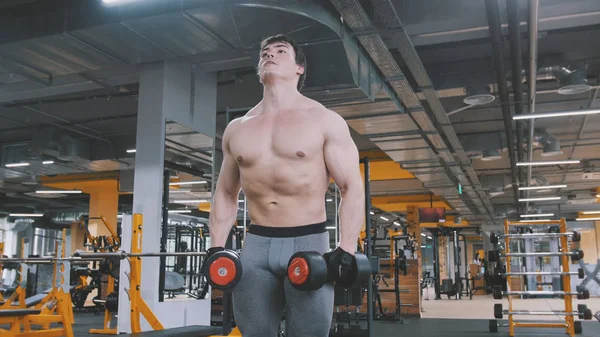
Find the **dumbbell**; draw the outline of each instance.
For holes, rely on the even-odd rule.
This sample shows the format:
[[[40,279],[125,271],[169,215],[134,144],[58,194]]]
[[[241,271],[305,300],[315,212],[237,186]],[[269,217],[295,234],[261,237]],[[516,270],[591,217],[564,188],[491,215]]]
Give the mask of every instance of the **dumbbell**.
[[[207,281],[213,288],[221,290],[229,290],[235,287],[240,280],[242,275],[242,267],[240,257],[235,251],[229,250],[222,250],[211,255],[205,262],[205,266],[204,268]]]
[[[287,274],[291,285],[298,290],[319,290],[326,282],[335,282],[336,284],[345,288],[352,288],[360,286],[366,283],[371,273],[371,267],[370,262],[366,255],[357,252],[352,260],[353,268],[353,272],[349,279],[344,281],[338,280],[336,275],[328,275],[328,269],[327,262],[324,256],[314,251],[307,251],[305,252],[296,252],[290,259],[288,263]]]
[[[591,309],[588,308],[587,305],[583,304],[579,304],[577,308],[578,314],[579,312],[578,317],[581,319],[587,320],[591,320],[593,316]]]

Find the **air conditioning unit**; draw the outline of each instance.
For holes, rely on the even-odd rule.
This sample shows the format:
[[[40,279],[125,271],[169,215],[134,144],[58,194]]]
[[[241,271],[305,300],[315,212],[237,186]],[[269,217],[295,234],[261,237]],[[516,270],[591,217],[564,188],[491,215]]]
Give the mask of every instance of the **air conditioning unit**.
[[[568,196],[567,204],[573,205],[588,204],[594,204],[597,202],[597,198],[589,192],[579,192]]]
[[[583,174],[582,177],[583,180],[600,180],[600,172],[589,172]]]

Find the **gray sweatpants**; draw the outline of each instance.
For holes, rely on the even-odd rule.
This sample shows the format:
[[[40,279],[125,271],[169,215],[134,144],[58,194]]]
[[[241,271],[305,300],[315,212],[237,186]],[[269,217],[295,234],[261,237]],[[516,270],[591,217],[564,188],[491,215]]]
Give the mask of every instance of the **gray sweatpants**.
[[[286,337],[328,337],[333,314],[334,298],[333,286],[328,283],[318,290],[314,291],[300,291],[292,287],[287,277],[287,265],[290,258],[297,251],[316,251],[323,254],[329,251],[329,236],[328,232],[292,237],[268,237],[247,233],[241,255],[241,260],[243,269],[242,278],[233,291],[233,299],[234,319],[244,337],[276,337],[279,324],[281,320],[284,307],[286,315]]]

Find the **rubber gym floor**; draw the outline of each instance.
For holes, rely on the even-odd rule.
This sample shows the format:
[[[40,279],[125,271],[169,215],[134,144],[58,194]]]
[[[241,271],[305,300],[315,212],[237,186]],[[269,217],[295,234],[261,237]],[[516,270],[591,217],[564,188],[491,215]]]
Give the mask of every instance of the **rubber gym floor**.
[[[404,324],[393,322],[375,322],[372,337],[391,337],[404,336],[417,337],[460,336],[477,337],[508,336],[508,329],[500,327],[498,333],[490,333],[488,330],[488,320],[480,319],[448,319],[406,318]],[[88,313],[75,313],[74,335],[77,337],[84,336],[101,336],[99,335],[91,335],[87,332],[92,328],[97,328],[102,325],[103,317],[101,314]],[[542,336],[565,336],[563,330],[555,329],[522,329],[516,331],[515,337]],[[583,335],[577,336],[596,337],[600,336],[600,322],[594,321],[583,321]],[[367,336],[364,334],[352,334],[351,336]]]

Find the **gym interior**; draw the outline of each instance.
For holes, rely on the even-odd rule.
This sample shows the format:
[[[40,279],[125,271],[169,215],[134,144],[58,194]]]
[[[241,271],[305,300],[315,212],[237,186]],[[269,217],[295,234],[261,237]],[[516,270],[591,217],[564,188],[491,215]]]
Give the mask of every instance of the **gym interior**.
[[[301,93],[344,117],[359,152],[367,205],[356,253],[367,260],[366,278],[352,287],[336,287],[330,336],[469,336],[600,335],[600,167],[600,43],[600,0],[509,0],[301,0],[5,0],[0,3],[0,249],[0,336],[241,336],[232,313],[231,290],[209,285],[204,263],[211,240],[207,222],[223,156],[222,135],[229,122],[244,115],[261,100],[262,88],[256,72],[261,39],[278,34],[289,35],[302,47],[307,58],[307,77]],[[324,198],[331,249],[340,243],[339,206],[343,196],[333,180]],[[243,255],[244,239],[252,223],[242,190],[227,247]],[[284,314],[277,337],[286,336]]]

